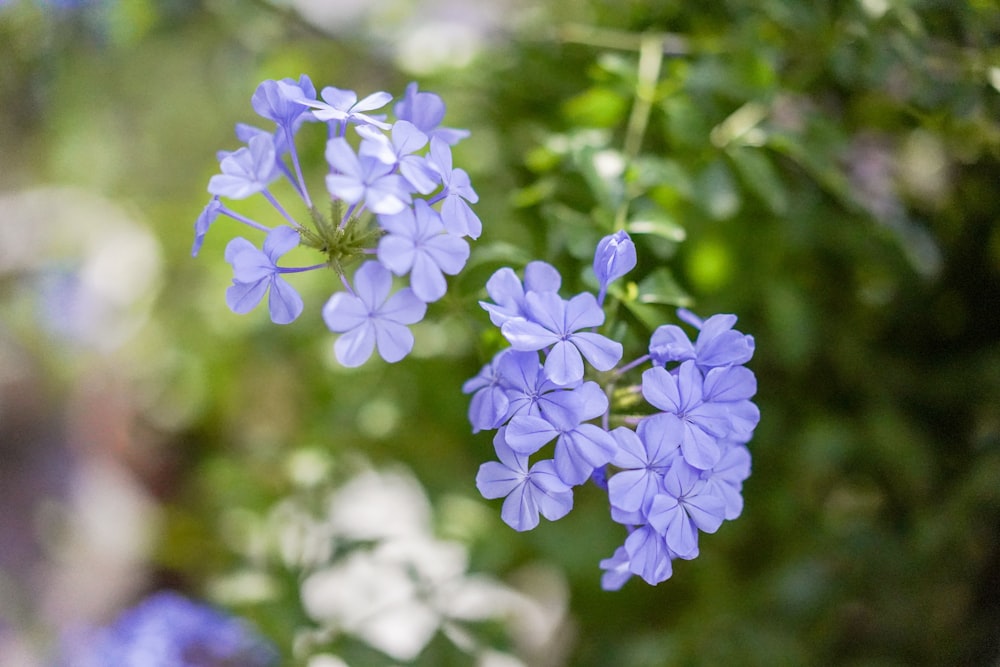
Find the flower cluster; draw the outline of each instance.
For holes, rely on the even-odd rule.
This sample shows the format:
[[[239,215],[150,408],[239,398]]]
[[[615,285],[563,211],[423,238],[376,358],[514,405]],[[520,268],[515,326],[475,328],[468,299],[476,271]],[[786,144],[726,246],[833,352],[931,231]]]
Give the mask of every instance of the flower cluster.
[[[197,255],[212,223],[222,214],[266,235],[260,247],[241,236],[230,240],[224,256],[233,267],[234,279],[226,294],[227,305],[236,313],[248,313],[267,296],[271,321],[282,325],[294,321],[304,310],[303,300],[286,278],[290,274],[330,267],[338,274],[345,290],[334,293],[321,311],[330,330],[341,335],[334,346],[337,359],[346,366],[362,365],[376,348],[384,361],[397,362],[411,351],[414,339],[408,327],[424,318],[427,305],[443,297],[447,288],[445,276],[459,273],[470,255],[467,237],[475,239],[481,234],[481,222],[469,205],[479,200],[464,169],[453,167],[451,148],[469,132],[441,126],[446,107],[440,97],[410,84],[404,97],[393,106],[395,121],[387,122],[385,114],[372,114],[393,100],[389,93],[377,92],[359,100],[355,92],[326,86],[318,95],[308,75],[298,79],[268,80],[260,84],[252,97],[253,110],[276,127],[271,131],[241,124],[236,127],[237,137],[247,145],[219,155],[221,173],[211,177],[207,190],[213,196],[197,219],[192,254]],[[304,123],[326,124],[325,158],[329,168],[324,180],[331,204],[328,212],[315,205],[306,184],[296,147],[295,138]],[[272,205],[283,223],[270,227],[227,207],[220,198],[236,200],[260,194]],[[273,182],[286,178],[309,214],[305,221],[295,218],[271,192]],[[307,267],[279,266],[281,257],[300,245],[319,251],[324,261]],[[393,276],[408,277],[409,285],[393,293]],[[359,263],[351,278],[347,272]]]
[[[606,320],[602,306],[608,285],[636,266],[636,247],[624,231],[600,240],[593,265],[599,284],[598,296],[585,292],[564,300],[558,293],[562,280],[555,267],[540,261],[526,265],[522,282],[511,268],[499,269],[486,284],[491,301],[481,304],[511,346],[500,351],[462,390],[472,394],[468,415],[474,432],[497,429],[493,442],[498,460],[481,465],[476,485],[486,499],[504,498],[501,518],[519,532],[537,527],[540,515],[555,521],[573,509],[573,488],[590,480],[607,492],[613,520],[626,526],[630,534],[611,558],[601,561],[603,588],[619,589],[634,573],[653,585],[671,576],[673,558],[691,559],[698,555],[698,532],[715,532],[724,520],[737,518],[742,510],[741,484],[750,474],[750,455],[746,446],[760,417],[752,398],[757,390],[754,374],[744,366],[754,352],[754,338],[733,329],[735,315],[716,315],[703,321],[688,311],[679,310],[679,318],[699,331],[694,343],[678,325],[662,325],[653,332],[647,353],[622,366],[623,346],[596,331]],[[640,384],[618,387],[626,374],[644,367]],[[551,458],[530,459],[554,443]],[[598,372],[595,379],[588,379],[587,366]]]

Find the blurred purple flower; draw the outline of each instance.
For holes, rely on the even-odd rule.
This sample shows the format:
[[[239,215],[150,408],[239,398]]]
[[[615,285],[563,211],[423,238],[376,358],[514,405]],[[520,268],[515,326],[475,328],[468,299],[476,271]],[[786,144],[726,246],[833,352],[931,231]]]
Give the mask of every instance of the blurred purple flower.
[[[398,119],[408,121],[429,137],[441,139],[450,145],[454,145],[464,138],[469,136],[469,130],[448,128],[439,126],[445,116],[445,105],[441,97],[433,93],[419,91],[417,82],[411,82],[407,87],[404,97],[394,107],[394,113]]]
[[[222,173],[211,177],[208,187],[209,193],[234,199],[242,199],[265,190],[280,175],[273,138],[267,134],[257,134],[249,139],[248,146],[239,149],[225,156],[221,161],[220,166]]]
[[[276,667],[279,657],[273,646],[254,632],[247,623],[206,606],[193,602],[175,592],[163,591],[152,595],[124,613],[111,625],[101,630],[83,647],[70,649],[70,659],[64,663],[66,667],[225,667],[236,665],[243,667]]]

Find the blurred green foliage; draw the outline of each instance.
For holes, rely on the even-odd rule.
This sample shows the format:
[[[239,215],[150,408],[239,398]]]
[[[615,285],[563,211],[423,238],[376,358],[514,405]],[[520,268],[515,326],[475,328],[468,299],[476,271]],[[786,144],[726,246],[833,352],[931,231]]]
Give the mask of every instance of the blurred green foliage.
[[[1000,8],[990,0],[728,1],[713,3],[578,0],[537,4],[526,19],[489,33],[473,62],[419,75],[421,89],[437,91],[449,105],[447,124],[473,130],[455,157],[471,174],[485,230],[468,268],[417,331],[417,354],[401,363],[348,371],[337,366],[318,310],[330,288],[310,275],[301,283],[307,313],[291,327],[276,327],[260,312],[241,317],[229,313],[222,299],[230,268],[221,260],[227,235],[215,227],[197,261],[189,258],[192,224],[203,204],[216,150],[234,148],[233,123],[254,121],[249,98],[260,79],[309,74],[318,85],[399,93],[414,75],[393,58],[388,29],[327,31],[275,3],[91,2],[76,10],[22,1],[0,5],[0,120],[1,188],[9,192],[43,182],[89,187],[137,211],[159,238],[166,263],[153,318],[127,352],[128,363],[147,365],[156,380],[148,415],[159,437],[144,473],[168,510],[154,565],[162,579],[195,590],[244,564],[224,531],[240,512],[262,513],[292,488],[288,467],[292,452],[313,447],[337,457],[361,450],[375,462],[401,461],[411,466],[434,500],[476,497],[474,472],[492,454],[488,434],[470,436],[460,387],[499,346],[476,302],[491,271],[540,257],[560,266],[567,293],[585,287],[594,242],[621,222],[639,245],[640,267],[618,291],[632,349],[679,304],[704,315],[732,311],[755,340],[761,423],[750,446],[755,459],[743,516],[702,541],[699,559],[677,563],[672,579],[654,588],[633,580],[618,594],[600,591],[597,563],[625,539],[596,489],[581,490],[571,516],[522,535],[509,530],[494,511],[468,529],[474,568],[502,574],[539,559],[562,568],[571,586],[572,665],[988,665],[1000,656],[1000,136]],[[243,607],[283,648],[301,617],[292,577],[283,596]],[[323,149],[319,140],[302,157],[321,174]]]

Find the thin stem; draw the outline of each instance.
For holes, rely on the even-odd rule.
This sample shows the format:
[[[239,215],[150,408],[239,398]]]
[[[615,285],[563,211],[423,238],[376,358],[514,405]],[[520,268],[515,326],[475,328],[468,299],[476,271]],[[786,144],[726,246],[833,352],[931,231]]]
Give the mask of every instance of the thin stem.
[[[646,354],[623,366],[615,370],[614,372],[616,376],[620,376],[632,369],[642,364],[651,359],[651,355]]]
[[[298,189],[307,207],[311,209],[313,205],[305,184],[298,156],[293,134],[291,128],[286,126],[285,131],[286,135],[286,139],[289,145],[290,153],[298,183]]]
[[[359,203],[354,203],[349,206],[342,219],[339,225],[339,229],[344,229],[351,218],[359,207]],[[360,210],[358,210],[358,214],[360,215]]]
[[[626,166],[634,161],[639,153],[650,118],[663,59],[666,38],[663,34],[648,33],[641,37],[639,52],[638,77],[636,86],[635,99],[627,126],[623,150]],[[614,231],[624,230],[631,197],[627,194],[623,198],[616,213]]]
[[[293,219],[284,208],[270,192],[267,188],[261,191],[268,200],[285,219],[289,221],[294,228],[298,229],[302,229],[302,225]]]
[[[345,274],[339,273],[341,281],[347,292],[353,296],[357,296],[348,281]]]
[[[325,268],[327,266],[325,263],[304,267],[276,267],[279,273],[296,273],[303,272]]]
[[[267,233],[271,231],[271,228],[250,219],[238,213],[227,208],[226,206],[222,205],[219,210],[220,213],[260,231]]]

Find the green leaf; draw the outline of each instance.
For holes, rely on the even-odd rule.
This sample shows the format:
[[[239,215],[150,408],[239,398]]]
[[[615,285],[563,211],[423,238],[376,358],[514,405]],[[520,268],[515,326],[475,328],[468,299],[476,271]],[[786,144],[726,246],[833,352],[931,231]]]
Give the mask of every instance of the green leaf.
[[[727,152],[744,183],[774,213],[782,215],[788,210],[788,199],[786,190],[768,155],[760,149],[738,146],[732,146]]]
[[[739,190],[730,170],[720,158],[710,163],[698,177],[695,188],[697,202],[707,214],[714,219],[719,220],[727,219],[736,214],[742,204]]]
[[[639,214],[626,224],[626,231],[632,234],[647,234],[657,236],[676,243],[683,241],[686,237],[686,230],[670,216],[661,210],[654,210],[644,214]]]
[[[636,301],[642,304],[658,304],[672,306],[681,306],[686,307],[692,305],[692,299],[675,280],[670,270],[665,267],[661,267],[648,274],[638,285],[638,292]]]

